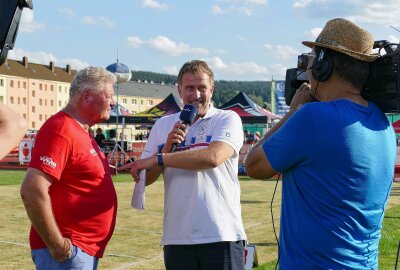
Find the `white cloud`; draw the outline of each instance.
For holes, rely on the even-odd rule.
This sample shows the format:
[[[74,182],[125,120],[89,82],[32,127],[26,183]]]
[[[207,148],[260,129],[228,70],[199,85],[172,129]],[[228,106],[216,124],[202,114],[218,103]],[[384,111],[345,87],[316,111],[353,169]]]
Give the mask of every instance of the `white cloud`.
[[[250,16],[254,14],[260,6],[267,6],[268,4],[268,0],[219,0],[220,4],[220,5],[212,7],[212,13],[215,14],[231,13],[234,12],[245,14],[245,15]]]
[[[179,71],[178,67],[174,66],[167,66],[163,68],[164,72],[171,75],[178,75]]]
[[[316,39],[322,30],[322,28],[321,27],[317,27],[315,28],[314,28],[310,30],[305,32],[305,39],[311,41],[317,40]]]
[[[24,56],[26,56],[29,62],[37,64],[49,65],[50,61],[54,62],[57,67],[63,67],[67,65],[65,64],[70,64],[73,69],[80,69],[89,66],[90,64],[84,61],[74,58],[69,59],[69,58],[62,59],[58,59],[56,56],[51,53],[41,52],[33,52],[27,51],[19,48],[15,48],[8,52],[8,58],[14,60],[21,61]]]
[[[84,16],[82,20],[84,24],[95,25],[96,23],[96,19],[94,17],[90,16]]]
[[[209,55],[209,50],[202,48],[194,48],[187,44],[183,43],[177,43],[167,37],[163,36],[159,36],[149,39],[148,41],[144,41],[138,37],[127,37],[129,45],[136,48],[145,47],[153,49],[164,53],[171,56],[180,56],[185,54],[202,55]]]
[[[396,43],[398,44],[400,42],[399,37],[393,36],[395,35],[389,35],[388,37],[388,41],[391,43]]]
[[[142,6],[145,7],[155,9],[164,10],[169,8],[170,7],[166,4],[158,2],[160,1],[150,0],[142,0]]]
[[[244,62],[240,63],[232,62],[228,64],[223,62],[223,60],[219,57],[213,57],[206,60],[207,62],[216,74],[216,79],[219,80],[218,76],[219,77],[230,80],[241,80],[245,78],[247,80],[255,79],[259,79],[263,78],[266,79],[269,74],[271,74],[269,69],[267,67],[258,65],[257,63],[251,62]]]
[[[266,43],[266,44],[263,45],[263,47],[266,51],[268,54],[274,56],[276,59],[281,60],[286,60],[292,58],[300,53],[299,52],[297,49],[287,45],[274,45]]]
[[[70,8],[63,8],[58,10],[60,11],[58,12],[62,12],[61,13],[71,17],[75,17],[77,16],[75,12]]]
[[[26,8],[24,8],[22,14],[20,22],[20,26],[19,30],[22,32],[34,32],[37,30],[43,30],[45,27],[45,25],[34,21],[34,15],[33,10]]]
[[[86,62],[79,59],[73,58],[64,58],[66,59],[61,59],[61,61],[60,62],[64,64],[63,66],[67,65],[65,64],[70,64],[73,70],[74,69],[79,70],[84,68],[90,66],[90,64]]]
[[[350,1],[346,0],[298,0],[293,4],[293,8],[303,16],[313,17],[316,18],[337,17],[338,13],[341,17],[349,19],[357,23],[371,23],[389,26],[391,25],[396,26],[400,26],[400,6],[398,0],[375,1],[355,0]]]
[[[222,14],[223,12],[223,11],[220,6],[216,5],[214,5],[213,7],[212,5],[211,12],[214,14]]]
[[[135,48],[139,48],[143,46],[142,45],[146,42],[144,41],[139,37],[133,36],[134,37],[130,37],[126,38],[128,39],[128,44],[133,47]]]
[[[86,16],[84,17],[83,17],[82,21],[84,24],[93,25],[101,25],[106,27],[111,28],[114,26],[114,23],[109,19],[105,17],[101,16],[94,17],[92,16]]]

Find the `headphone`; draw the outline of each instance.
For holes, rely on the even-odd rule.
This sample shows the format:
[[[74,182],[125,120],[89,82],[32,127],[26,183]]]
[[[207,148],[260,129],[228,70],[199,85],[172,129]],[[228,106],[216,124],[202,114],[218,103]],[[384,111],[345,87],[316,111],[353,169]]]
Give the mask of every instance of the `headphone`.
[[[319,53],[317,57],[315,58],[313,63],[311,67],[313,78],[318,82],[323,82],[329,79],[330,75],[332,74],[333,68],[333,64],[332,57],[326,50],[322,48]]]

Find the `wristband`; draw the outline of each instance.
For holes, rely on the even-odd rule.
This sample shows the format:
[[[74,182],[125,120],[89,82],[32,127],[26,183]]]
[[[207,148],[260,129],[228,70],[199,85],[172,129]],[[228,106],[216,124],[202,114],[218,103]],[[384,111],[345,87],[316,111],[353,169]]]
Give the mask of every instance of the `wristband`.
[[[163,159],[163,155],[164,154],[160,153],[158,154],[157,155],[157,162],[158,166],[163,167],[164,165]]]

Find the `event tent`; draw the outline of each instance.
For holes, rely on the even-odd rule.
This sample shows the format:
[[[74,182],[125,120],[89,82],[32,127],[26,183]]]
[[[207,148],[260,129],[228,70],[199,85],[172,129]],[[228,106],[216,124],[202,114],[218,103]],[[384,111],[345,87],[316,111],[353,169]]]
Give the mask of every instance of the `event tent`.
[[[241,91],[234,97],[223,105],[219,107],[220,109],[229,110],[235,111],[241,118],[243,123],[253,124],[260,123],[264,123],[271,122],[271,120],[281,118],[281,116],[275,114],[261,107],[251,100],[245,93]]]
[[[158,104],[151,108],[145,111],[135,114],[126,114],[124,115],[120,113],[118,117],[118,122],[121,123],[124,118],[125,124],[143,124],[152,125],[155,121],[163,116],[169,115],[181,111],[182,103],[180,100],[171,93],[171,94]],[[116,114],[114,113],[106,123],[116,123]]]

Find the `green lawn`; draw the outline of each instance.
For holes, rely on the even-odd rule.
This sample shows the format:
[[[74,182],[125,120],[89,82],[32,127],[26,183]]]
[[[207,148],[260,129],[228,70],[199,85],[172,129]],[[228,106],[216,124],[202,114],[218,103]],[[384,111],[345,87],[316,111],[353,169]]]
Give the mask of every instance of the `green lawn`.
[[[120,174],[113,178],[118,196],[119,205],[118,209],[117,224],[114,234],[107,248],[105,257],[100,260],[99,269],[163,269],[162,248],[159,244],[162,230],[163,206],[163,182],[159,180],[152,185],[146,188],[146,209],[142,211],[133,210],[130,206],[131,196],[133,188],[132,177],[128,174]],[[28,242],[29,222],[19,196],[19,186],[25,174],[24,170],[0,170],[0,193],[2,197],[0,203],[0,260],[4,269],[16,270],[25,269],[34,269],[30,258]],[[248,177],[240,177],[242,196],[241,194],[242,214],[245,229],[250,243],[255,244],[260,265],[257,269],[274,269],[277,257],[277,244],[273,233],[270,210],[270,203],[275,185],[275,181],[265,181],[255,180]],[[400,183],[394,183],[385,217],[380,245],[379,269],[390,270],[394,269],[397,247],[400,236]],[[279,214],[281,199],[281,185],[279,184],[272,209],[274,213],[275,225],[279,232]]]

